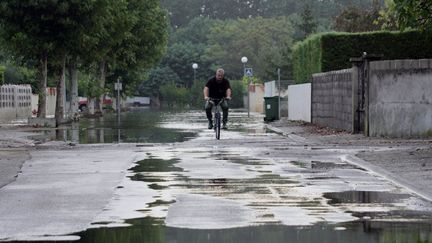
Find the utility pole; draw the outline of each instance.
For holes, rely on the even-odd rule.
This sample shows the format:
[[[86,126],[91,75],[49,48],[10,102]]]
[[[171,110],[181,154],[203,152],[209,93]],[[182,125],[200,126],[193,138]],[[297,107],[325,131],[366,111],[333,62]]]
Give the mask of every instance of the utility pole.
[[[281,99],[281,86],[280,73],[280,69],[279,67],[277,71],[278,75],[278,118],[280,121],[281,115],[281,101],[280,103]]]

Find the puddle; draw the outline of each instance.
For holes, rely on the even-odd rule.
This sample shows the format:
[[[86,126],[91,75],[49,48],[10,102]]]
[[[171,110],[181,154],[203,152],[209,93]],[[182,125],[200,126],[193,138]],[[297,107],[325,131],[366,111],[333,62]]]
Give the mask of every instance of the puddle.
[[[129,227],[109,228],[102,228],[90,229],[78,235],[82,238],[77,242],[84,243],[104,242],[121,243],[133,243],[137,242],[160,243],[164,242],[189,243],[218,243],[225,242],[248,243],[268,242],[275,243],[312,243],[321,242],[344,243],[348,242],[353,243],[417,242],[428,243],[432,242],[432,230],[430,224],[426,223],[413,224],[384,222],[354,222],[333,225],[321,224],[300,227],[277,225],[278,224],[271,225],[253,226],[227,229],[209,230],[203,229],[199,230],[182,228],[166,227],[161,219],[148,217],[138,219],[128,220],[127,223],[133,225]]]
[[[197,137],[197,132],[184,129],[165,128],[160,126],[164,118],[164,112],[146,109],[144,110],[138,110],[127,112],[121,114],[121,121],[118,125],[116,114],[112,113],[108,113],[99,118],[83,118],[77,123],[62,126],[57,129],[47,129],[36,132],[38,133],[30,138],[44,142],[53,140],[70,142],[82,144],[109,143],[162,143],[183,142],[191,139]]]
[[[387,192],[367,191],[347,191],[343,192],[338,192],[324,193],[323,197],[329,199],[329,205],[352,203],[363,204],[378,203],[380,204],[395,203],[399,202],[404,199],[411,197],[411,195],[407,194],[400,194]]]
[[[313,171],[323,171],[337,169],[357,169],[359,168],[355,166],[347,163],[323,162],[325,161],[291,161],[291,164],[303,169],[309,169]]]
[[[136,173],[143,172],[174,172],[183,171],[183,169],[179,167],[174,166],[175,164],[179,162],[178,159],[165,160],[161,159],[152,158],[148,159],[147,159],[136,162],[138,164],[129,170],[131,170]]]

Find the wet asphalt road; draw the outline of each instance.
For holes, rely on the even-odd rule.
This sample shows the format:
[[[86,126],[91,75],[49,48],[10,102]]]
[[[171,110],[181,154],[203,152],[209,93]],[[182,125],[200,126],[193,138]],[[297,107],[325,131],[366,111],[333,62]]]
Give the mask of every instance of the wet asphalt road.
[[[207,130],[202,112],[166,113],[158,123],[156,128],[179,132],[185,136],[175,136],[178,142],[165,140],[160,143],[151,143],[103,145],[82,145],[54,148],[47,146],[32,152],[32,159],[25,163],[22,173],[14,183],[0,189],[0,240],[78,240],[82,242],[396,242],[432,242],[432,219],[431,204],[387,180],[346,162],[345,158],[364,149],[360,147],[328,148],[324,146],[311,146],[300,137],[284,137],[266,130],[260,116],[247,117],[246,113],[232,112],[228,131],[222,131],[221,140],[215,140],[213,130]],[[123,141],[131,137],[122,134]]]

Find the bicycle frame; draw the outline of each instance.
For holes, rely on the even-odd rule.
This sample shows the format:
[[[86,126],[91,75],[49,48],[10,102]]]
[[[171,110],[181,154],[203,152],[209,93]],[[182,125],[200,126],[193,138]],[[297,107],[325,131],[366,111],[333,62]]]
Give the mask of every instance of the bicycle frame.
[[[214,123],[215,136],[218,140],[220,139],[221,121],[222,117],[221,116],[221,104],[224,100],[224,98],[220,99],[210,99],[210,101],[213,105]]]

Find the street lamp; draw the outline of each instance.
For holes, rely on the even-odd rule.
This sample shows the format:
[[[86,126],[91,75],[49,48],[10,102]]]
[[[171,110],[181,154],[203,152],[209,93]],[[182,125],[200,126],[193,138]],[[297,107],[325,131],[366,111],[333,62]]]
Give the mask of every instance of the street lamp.
[[[244,73],[245,75],[245,66],[248,61],[248,58],[244,56],[241,58],[241,62],[243,63]]]
[[[193,63],[192,66],[192,67],[194,71],[194,83],[196,79],[196,69],[198,68],[198,64],[197,63]]]
[[[250,117],[250,100],[249,87],[249,83],[248,81],[247,87],[247,91],[248,97],[247,101],[248,117]],[[244,55],[241,59],[242,64],[243,62],[243,67],[244,75],[246,75],[246,64],[248,60],[249,59],[245,56]]]

